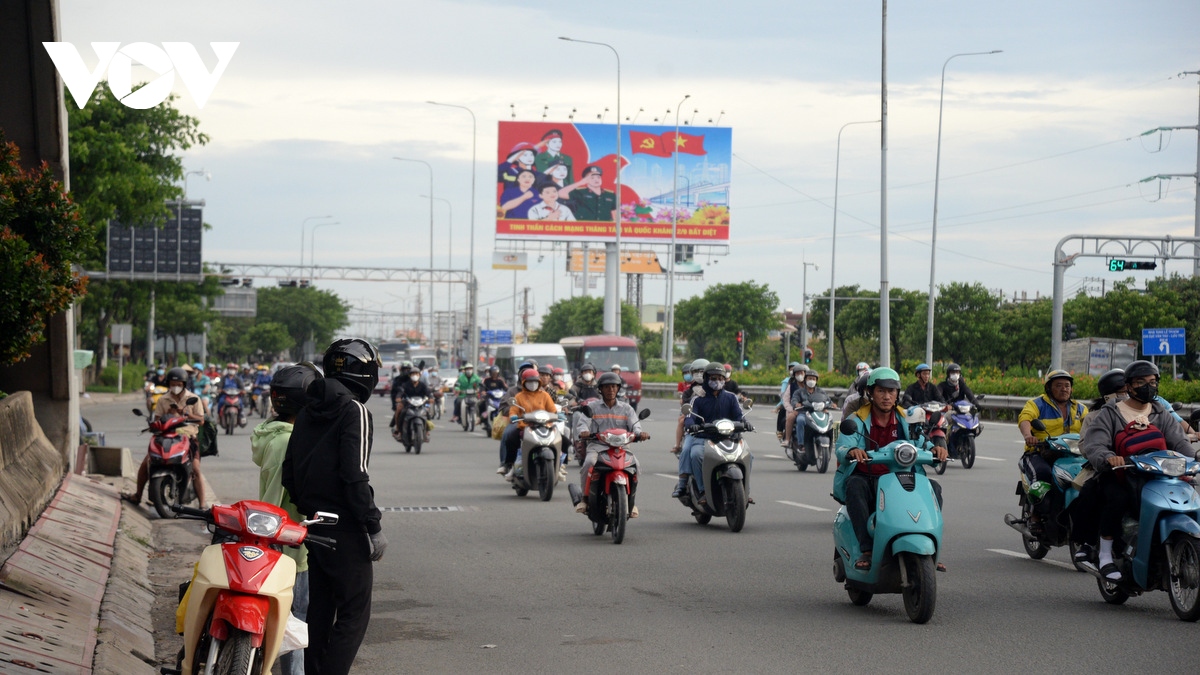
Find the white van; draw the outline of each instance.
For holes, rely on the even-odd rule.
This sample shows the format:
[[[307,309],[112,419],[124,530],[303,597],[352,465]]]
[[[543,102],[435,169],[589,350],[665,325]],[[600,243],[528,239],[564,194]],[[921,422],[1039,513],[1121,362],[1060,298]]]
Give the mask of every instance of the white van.
[[[522,362],[532,359],[540,365],[549,365],[556,368],[562,368],[567,379],[567,386],[570,387],[569,370],[564,348],[559,343],[528,343],[524,344],[507,344],[495,346],[495,352],[494,365],[499,366],[501,375],[509,385],[515,384],[516,369]]]

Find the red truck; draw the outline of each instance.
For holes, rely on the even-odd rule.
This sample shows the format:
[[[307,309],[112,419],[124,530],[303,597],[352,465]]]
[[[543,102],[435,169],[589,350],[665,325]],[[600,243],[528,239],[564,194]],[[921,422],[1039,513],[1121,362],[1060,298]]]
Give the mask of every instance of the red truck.
[[[644,365],[639,353],[637,343],[633,338],[602,335],[578,336],[564,338],[559,341],[565,352],[572,375],[578,378],[579,370],[586,362],[596,367],[598,373],[610,371],[614,365],[620,366],[624,385],[623,393],[635,409],[640,405],[642,384],[642,372]]]

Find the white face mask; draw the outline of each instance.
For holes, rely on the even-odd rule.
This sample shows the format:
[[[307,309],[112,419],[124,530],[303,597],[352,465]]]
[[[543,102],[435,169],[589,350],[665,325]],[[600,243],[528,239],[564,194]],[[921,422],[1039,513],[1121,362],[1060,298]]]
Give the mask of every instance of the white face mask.
[[[410,381],[415,382],[419,381],[419,375],[417,374],[413,374],[409,376]]]
[[[804,376],[802,373],[800,374],[795,375],[795,379],[799,382],[804,380]]]
[[[181,394],[183,390],[183,386],[178,384],[170,386],[170,392],[175,395]]]
[[[949,375],[948,380],[952,383],[956,383],[960,380],[960,376],[958,373],[954,373]]]
[[[529,391],[535,391],[539,388],[540,382],[536,381],[530,381],[525,383],[525,388]]]
[[[817,384],[817,380],[815,379],[808,379],[804,382],[808,388],[814,388]]]
[[[582,379],[586,382],[591,382],[594,378],[594,374],[590,371],[582,374]]]

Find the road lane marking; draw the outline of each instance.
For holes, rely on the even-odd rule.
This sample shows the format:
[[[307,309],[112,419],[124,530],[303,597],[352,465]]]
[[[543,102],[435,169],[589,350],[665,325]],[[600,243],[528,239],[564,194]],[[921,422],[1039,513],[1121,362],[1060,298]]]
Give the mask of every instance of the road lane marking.
[[[678,480],[679,477],[676,473],[675,475],[660,473],[656,473],[652,475],[654,475],[673,480]]]
[[[1007,556],[1024,559],[1032,560],[1027,554],[1001,549],[986,549],[987,551]],[[1073,564],[1043,558],[1037,562],[1044,563],[1072,571],[1077,571]]]
[[[788,458],[780,455],[769,454],[760,455],[765,458],[783,460]]]
[[[1001,458],[988,457],[976,455],[976,459],[981,460],[1000,462],[1010,461],[1005,459]]]
[[[800,508],[820,512],[830,512],[830,509],[783,500],[777,500],[777,502],[783,504]]]

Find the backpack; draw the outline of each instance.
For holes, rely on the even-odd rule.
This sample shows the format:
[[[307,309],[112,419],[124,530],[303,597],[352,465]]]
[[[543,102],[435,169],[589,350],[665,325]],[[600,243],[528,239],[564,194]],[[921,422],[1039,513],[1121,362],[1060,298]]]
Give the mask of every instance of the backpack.
[[[1167,449],[1164,434],[1154,425],[1149,423],[1141,424],[1136,420],[1129,423],[1114,435],[1114,449],[1117,454],[1123,457]]]

